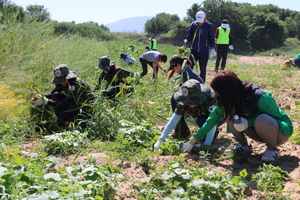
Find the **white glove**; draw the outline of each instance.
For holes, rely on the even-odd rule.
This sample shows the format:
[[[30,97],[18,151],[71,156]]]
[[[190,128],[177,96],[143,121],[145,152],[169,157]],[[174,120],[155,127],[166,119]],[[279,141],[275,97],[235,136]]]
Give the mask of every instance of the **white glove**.
[[[216,56],[216,52],[215,49],[212,49],[211,51],[211,55],[214,56]]]
[[[248,128],[248,123],[247,119],[246,119],[242,117],[241,116],[241,120],[242,122],[238,124],[235,123],[233,124],[235,128],[238,132],[242,132]]]
[[[45,98],[41,98],[41,99],[36,100],[32,102],[34,106],[40,106],[44,104],[44,105],[48,104],[48,101],[50,101]]]
[[[229,45],[229,49],[232,50],[233,50],[233,45]]]
[[[154,149],[155,151],[158,150],[159,146],[163,143],[164,140],[163,140],[159,138],[155,144],[154,145]]]
[[[189,142],[188,143],[184,143],[182,147],[182,150],[185,151],[190,152],[193,147]]]
[[[138,73],[134,73],[134,77],[136,78],[140,78],[140,74]]]

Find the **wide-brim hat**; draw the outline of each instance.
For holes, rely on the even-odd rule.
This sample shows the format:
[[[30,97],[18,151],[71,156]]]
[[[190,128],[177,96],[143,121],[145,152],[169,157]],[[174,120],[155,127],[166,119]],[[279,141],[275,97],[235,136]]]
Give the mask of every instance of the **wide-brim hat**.
[[[69,67],[65,64],[61,64],[55,67],[53,73],[54,71],[54,75],[55,77],[56,78],[52,79],[51,83],[58,84],[60,84],[66,81],[67,80],[74,78],[78,77],[77,76],[75,71],[69,70]]]
[[[96,68],[105,69],[107,68],[115,65],[115,62],[111,61],[110,60],[109,56],[101,56],[103,57],[99,57],[99,63],[96,67]]]
[[[181,89],[174,94],[174,98],[177,103],[181,105],[187,106],[192,105],[197,105],[201,104],[207,100],[208,98],[212,96],[212,92],[210,88],[209,87],[205,85],[200,83],[199,81],[194,79],[191,79],[187,81],[182,85]]]

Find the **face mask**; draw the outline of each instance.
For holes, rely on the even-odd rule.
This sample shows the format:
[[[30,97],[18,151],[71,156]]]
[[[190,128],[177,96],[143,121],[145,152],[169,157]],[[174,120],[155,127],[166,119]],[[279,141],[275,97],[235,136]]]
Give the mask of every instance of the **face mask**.
[[[224,28],[229,28],[230,27],[229,24],[223,24],[222,22],[221,27]]]

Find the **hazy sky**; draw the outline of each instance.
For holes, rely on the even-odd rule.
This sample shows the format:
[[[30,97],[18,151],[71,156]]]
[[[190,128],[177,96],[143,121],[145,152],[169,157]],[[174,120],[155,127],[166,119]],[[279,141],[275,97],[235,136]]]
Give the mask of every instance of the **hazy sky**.
[[[156,14],[164,12],[168,14],[176,14],[181,18],[185,17],[188,9],[192,6],[193,3],[199,3],[203,1],[191,0],[10,0],[14,3],[25,8],[29,5],[43,5],[50,13],[53,20],[68,22],[74,21],[77,23],[92,21],[101,24],[109,24],[125,18],[144,16],[151,16],[155,17]],[[245,3],[245,2],[250,3],[253,5],[262,4],[273,4],[281,8],[289,9],[291,10],[300,11],[300,5],[299,0],[232,0],[232,2]]]

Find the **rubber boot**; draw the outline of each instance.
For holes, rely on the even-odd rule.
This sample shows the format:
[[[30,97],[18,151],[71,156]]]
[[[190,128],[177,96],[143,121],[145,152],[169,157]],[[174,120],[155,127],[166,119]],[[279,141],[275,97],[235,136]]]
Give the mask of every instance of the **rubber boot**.
[[[183,140],[188,139],[191,134],[190,130],[184,118],[184,116],[182,116],[180,120],[177,124],[172,135],[172,136],[174,139]]]

